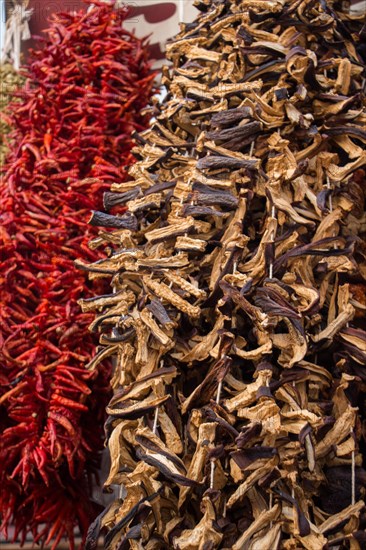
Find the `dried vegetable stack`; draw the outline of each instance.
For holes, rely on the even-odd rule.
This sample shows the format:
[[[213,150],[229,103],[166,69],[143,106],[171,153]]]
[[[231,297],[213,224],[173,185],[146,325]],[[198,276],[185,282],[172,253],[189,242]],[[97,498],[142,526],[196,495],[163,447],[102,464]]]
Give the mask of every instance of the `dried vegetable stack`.
[[[155,108],[156,122],[139,138],[135,152],[139,161],[130,169],[131,181],[113,184],[105,196],[105,212],[94,212],[90,223],[115,230],[103,230],[91,246],[102,245],[110,257],[94,263],[77,262],[92,280],[108,279],[112,288],[110,294],[80,301],[84,312],[97,311],[92,328],[100,331],[100,350],[90,366],[92,370],[105,355],[115,356],[114,395],[107,408],[109,416],[105,429],[112,461],[106,487],[120,486],[120,496],[89,528],[87,549],[94,549],[99,532],[105,530],[105,548],[208,550],[221,548],[237,550],[349,548],[355,550],[366,548],[362,458],[366,347],[365,176],[366,157],[365,60],[363,20],[345,11],[341,2],[305,0],[200,0],[195,3],[201,14],[171,42],[166,53],[173,66],[164,73],[168,98]],[[113,216],[109,209],[116,203],[128,208],[124,215]]]
[[[8,149],[7,141],[7,137],[10,131],[10,129],[7,118],[7,108],[9,104],[13,99],[14,94],[23,83],[23,78],[14,69],[10,63],[6,63],[0,66],[0,81],[1,85],[0,90],[0,170],[2,169]]]
[[[113,181],[126,179],[125,166],[131,164],[132,132],[146,129],[149,117],[143,112],[153,91],[154,79],[147,56],[147,41],[138,39],[123,27],[128,11],[114,9],[113,2],[87,2],[88,11],[61,13],[54,16],[46,37],[27,67],[28,78],[18,103],[11,106],[10,117],[14,130],[11,137],[15,145],[7,157],[6,172],[2,179],[0,191],[0,251],[1,326],[0,339],[0,505],[1,529],[6,535],[8,524],[15,524],[15,540],[31,533],[35,542],[48,544],[53,539],[53,549],[64,534],[70,537],[70,548],[74,547],[73,538],[76,525],[84,534],[98,510],[90,500],[91,484],[95,477],[103,447],[103,427],[106,405],[110,397],[110,364],[102,364],[93,374],[84,368],[93,355],[98,338],[86,331],[94,316],[90,313],[81,313],[77,301],[81,296],[92,296],[103,290],[103,285],[89,281],[72,263],[81,255],[95,262],[101,255],[99,251],[88,249],[87,242],[99,231],[87,225],[91,209],[102,208],[103,193]]]

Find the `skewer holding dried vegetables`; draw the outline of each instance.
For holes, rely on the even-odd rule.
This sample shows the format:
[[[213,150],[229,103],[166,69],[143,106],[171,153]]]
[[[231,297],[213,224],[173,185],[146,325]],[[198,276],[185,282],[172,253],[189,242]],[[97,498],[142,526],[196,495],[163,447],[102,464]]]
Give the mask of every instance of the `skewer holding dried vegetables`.
[[[27,69],[28,77],[19,101],[11,107],[10,116],[14,129],[12,136],[14,147],[9,153],[0,191],[1,249],[0,280],[1,295],[0,372],[0,505],[1,529],[6,535],[9,524],[15,527],[14,539],[22,541],[27,534],[32,534],[35,542],[57,545],[64,534],[70,538],[70,548],[74,548],[74,528],[79,527],[83,535],[98,509],[90,499],[92,483],[96,475],[103,446],[103,426],[106,404],[110,397],[110,364],[104,363],[93,374],[84,368],[93,355],[97,339],[86,331],[92,319],[92,313],[81,313],[76,300],[103,291],[103,284],[97,281],[90,284],[72,262],[81,255],[93,262],[101,257],[99,251],[87,249],[87,243],[98,230],[87,225],[90,210],[101,208],[103,193],[114,180],[122,182],[126,179],[125,164],[131,164],[131,132],[146,128],[149,119],[142,111],[153,93],[153,76],[147,56],[147,43],[123,28],[128,9],[114,9],[113,3],[88,2],[89,12],[59,13],[54,16],[41,47],[35,51]],[[117,205],[113,211],[124,211]]]
[[[169,95],[156,109],[156,122],[139,139],[135,151],[138,161],[130,170],[131,181],[112,185],[105,202],[107,213],[94,212],[90,223],[116,230],[103,230],[95,243],[109,250],[109,257],[89,265],[79,261],[79,267],[89,271],[90,279],[109,279],[114,293],[94,300],[97,315],[91,329],[100,331],[100,351],[89,366],[93,370],[102,356],[111,353],[117,358],[113,382],[115,393],[107,409],[106,432],[112,463],[106,486],[121,485],[121,497],[90,526],[87,548],[91,549],[100,531],[105,529],[105,548],[185,549],[295,549],[319,550],[332,546],[362,550],[365,543],[364,471],[360,446],[365,444],[361,427],[365,394],[365,194],[366,138],[364,20],[347,12],[340,1],[238,0],[230,2],[201,0],[195,3],[202,14],[169,44],[166,55],[173,65],[163,73]],[[128,208],[125,214],[112,217],[108,211],[111,200]],[[80,300],[84,311],[90,311],[92,300]]]

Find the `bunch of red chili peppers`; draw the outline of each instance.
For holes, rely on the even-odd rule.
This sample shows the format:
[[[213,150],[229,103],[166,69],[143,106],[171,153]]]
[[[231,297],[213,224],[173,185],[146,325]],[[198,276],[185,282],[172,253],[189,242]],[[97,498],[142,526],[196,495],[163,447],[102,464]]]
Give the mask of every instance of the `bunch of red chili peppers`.
[[[112,3],[88,1],[88,12],[60,13],[54,16],[40,50],[34,52],[27,68],[27,82],[21,93],[21,102],[11,107],[16,147],[9,154],[0,189],[0,322],[0,507],[1,527],[6,536],[9,524],[15,525],[15,538],[22,541],[29,531],[36,542],[53,542],[53,549],[66,534],[73,549],[73,532],[77,525],[84,533],[96,510],[89,497],[91,481],[97,469],[103,442],[103,421],[105,404],[108,399],[110,367],[106,365],[93,374],[84,368],[94,353],[97,342],[88,332],[87,327],[93,317],[80,312],[77,299],[95,296],[97,281],[87,282],[84,273],[75,268],[73,261],[81,257],[88,261],[96,260],[99,252],[88,248],[87,243],[98,231],[87,224],[91,209],[102,209],[102,196],[113,181],[121,182],[126,179],[125,166],[131,163],[131,132],[145,128],[148,120],[142,112],[153,92],[153,76],[147,57],[146,41],[138,39],[123,28],[128,10],[114,8]]]

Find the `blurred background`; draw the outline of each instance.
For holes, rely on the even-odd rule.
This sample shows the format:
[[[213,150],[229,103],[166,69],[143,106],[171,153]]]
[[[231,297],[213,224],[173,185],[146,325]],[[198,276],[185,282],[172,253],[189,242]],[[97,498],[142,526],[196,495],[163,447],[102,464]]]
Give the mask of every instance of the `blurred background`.
[[[130,15],[125,25],[130,31],[135,30],[136,34],[141,37],[150,35],[151,51],[152,58],[156,61],[154,67],[161,66],[164,59],[165,42],[179,31],[179,21],[188,22],[193,20],[197,11],[193,5],[193,0],[170,0],[160,2],[156,0],[126,0],[119,3],[130,8]],[[51,14],[60,11],[76,11],[86,7],[82,0],[0,0],[1,12],[1,26],[0,30],[1,48],[5,39],[5,25],[15,7],[19,6],[23,20],[28,18],[28,27],[30,36],[41,35],[43,30],[48,26],[47,21]],[[27,56],[27,51],[33,46],[34,40],[30,38],[22,41],[21,47],[23,55]],[[9,52],[10,57],[15,52]],[[27,12],[31,12],[29,18]]]

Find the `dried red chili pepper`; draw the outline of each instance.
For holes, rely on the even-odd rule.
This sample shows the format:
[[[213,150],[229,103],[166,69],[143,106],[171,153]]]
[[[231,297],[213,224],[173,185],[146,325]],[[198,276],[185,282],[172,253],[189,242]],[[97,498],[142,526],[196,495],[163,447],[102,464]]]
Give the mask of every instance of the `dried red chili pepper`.
[[[76,524],[84,533],[97,510],[90,500],[90,481],[96,474],[103,442],[102,430],[105,405],[108,399],[110,366],[106,365],[92,374],[83,368],[94,354],[96,339],[86,332],[93,315],[81,313],[77,299],[94,296],[102,288],[100,281],[86,282],[85,274],[74,266],[73,260],[81,256],[91,261],[98,260],[99,252],[88,248],[86,243],[99,231],[87,225],[90,210],[102,210],[102,196],[113,181],[123,182],[127,176],[123,166],[131,163],[131,131],[144,129],[148,121],[147,115],[141,114],[154,89],[153,77],[147,57],[146,40],[139,40],[123,28],[128,9],[114,9],[113,3],[85,1],[90,4],[88,13],[60,13],[54,16],[41,49],[33,53],[33,59],[27,68],[27,82],[20,94],[20,102],[11,107],[14,147],[9,154],[0,192],[0,285],[1,295],[0,328],[0,487],[1,530],[6,534],[9,523],[15,525],[15,539],[32,533],[35,541],[48,544],[52,539],[54,549],[62,537],[68,536],[73,549],[73,534]]]

